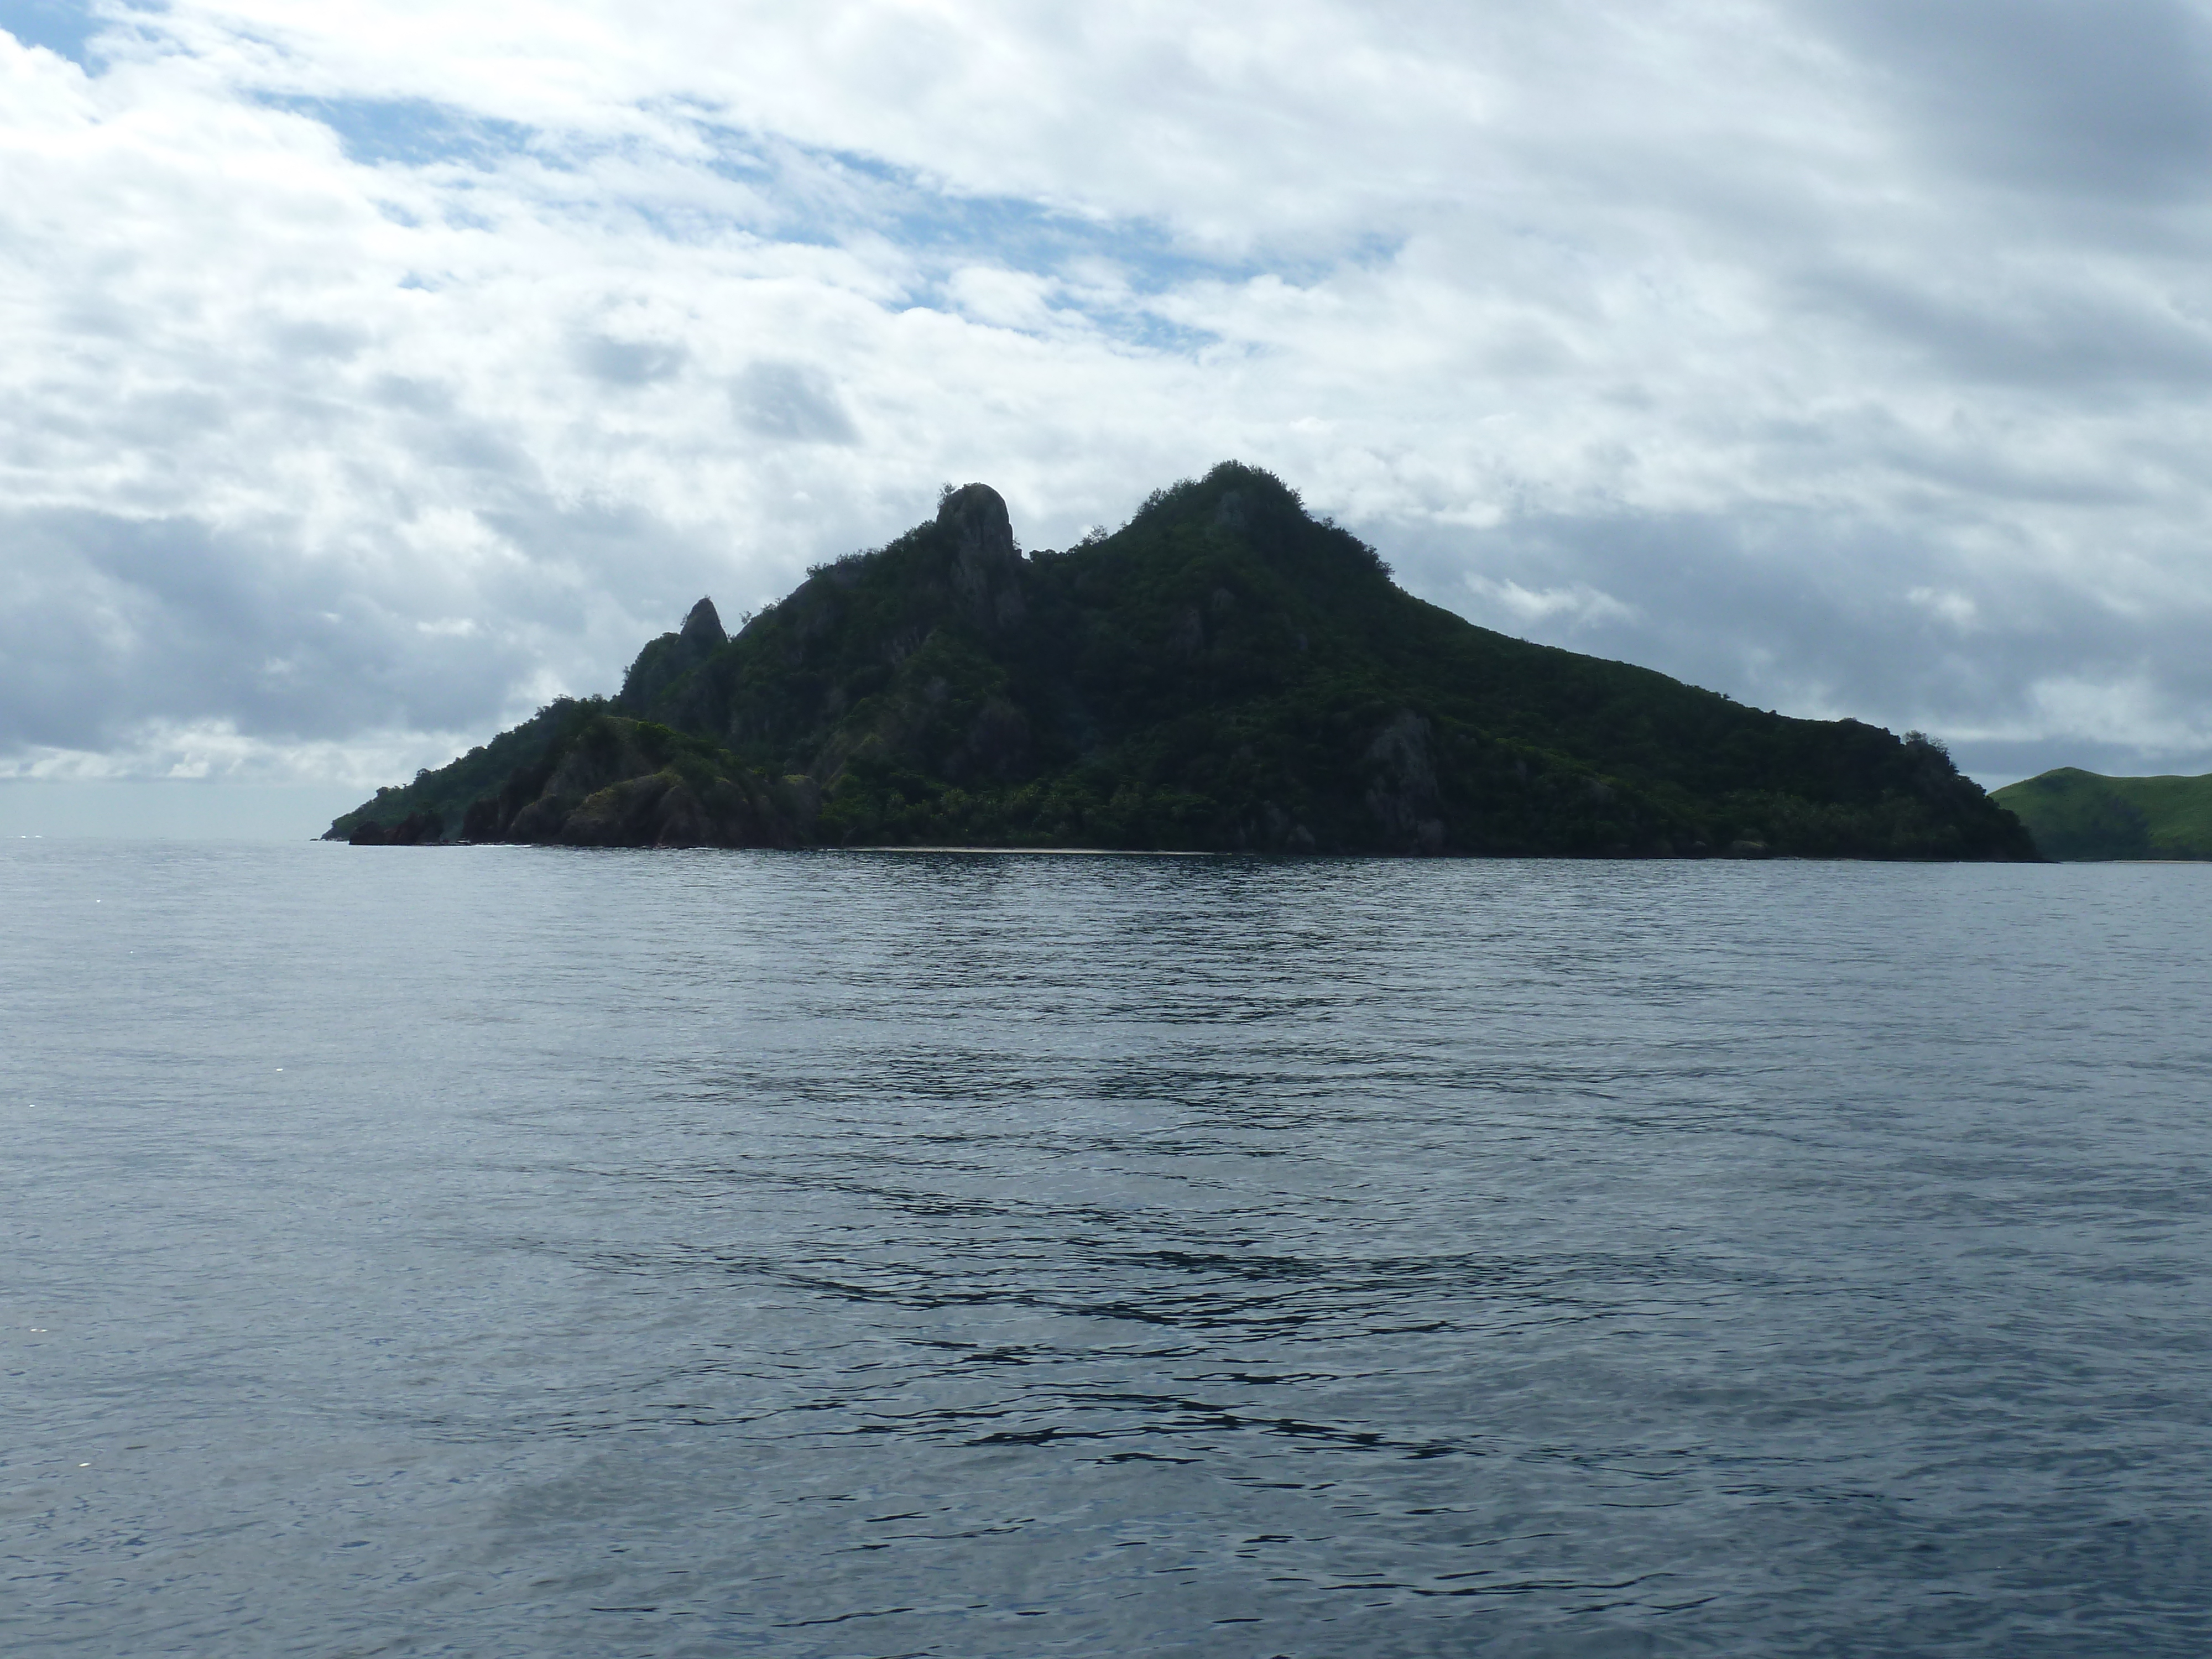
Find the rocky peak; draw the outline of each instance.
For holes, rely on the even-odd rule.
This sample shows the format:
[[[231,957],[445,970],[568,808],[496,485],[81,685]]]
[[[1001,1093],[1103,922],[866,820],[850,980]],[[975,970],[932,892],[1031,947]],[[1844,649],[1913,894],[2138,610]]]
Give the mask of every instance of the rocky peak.
[[[727,642],[728,636],[710,598],[702,597],[688,613],[680,630],[680,637],[686,646],[718,649]]]
[[[971,483],[947,494],[940,502],[937,523],[951,533],[954,550],[953,578],[956,586],[986,625],[1006,625],[1019,621],[1024,611],[1018,586],[1021,557],[1015,546],[1009,514],[1002,496],[985,483]]]
[[[704,663],[729,641],[711,598],[702,598],[687,615],[678,633],[664,635],[647,643],[629,670],[617,702],[625,709],[641,714],[671,686]]]
[[[1003,498],[991,486],[973,482],[946,495],[940,502],[936,521],[954,532],[958,556],[963,564],[977,563],[987,567],[1012,563],[1018,560],[1008,511]]]

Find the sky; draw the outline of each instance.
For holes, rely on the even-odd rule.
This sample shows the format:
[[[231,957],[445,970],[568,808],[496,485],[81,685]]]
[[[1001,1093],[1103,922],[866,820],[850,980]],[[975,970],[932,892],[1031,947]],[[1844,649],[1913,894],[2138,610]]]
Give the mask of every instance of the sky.
[[[612,691],[635,651],[707,592],[732,620],[790,588],[812,562],[886,541],[930,514],[942,483],[992,483],[1032,549],[1121,524],[1151,490],[1231,458],[1269,468],[1380,549],[1408,588],[1488,628],[1656,668],[1765,708],[1932,732],[1987,785],[2066,763],[2118,773],[2212,771],[2212,0],[1269,0],[1266,5],[811,0],[809,4],[369,0],[0,0],[0,825],[40,781],[140,800],[156,780],[193,781],[192,799],[338,801],[442,763],[557,695]]]

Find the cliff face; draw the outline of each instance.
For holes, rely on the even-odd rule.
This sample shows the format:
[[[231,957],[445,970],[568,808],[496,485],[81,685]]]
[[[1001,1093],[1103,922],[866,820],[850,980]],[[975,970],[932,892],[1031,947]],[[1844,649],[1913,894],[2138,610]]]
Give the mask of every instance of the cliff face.
[[[823,567],[730,640],[708,602],[641,653],[612,703],[560,703],[493,744],[340,819],[332,834],[415,821],[415,839],[509,839],[622,845],[944,842],[1412,854],[1692,855],[1719,853],[1939,858],[2033,858],[2027,834],[1931,746],[1857,724],[1786,720],[1637,668],[1519,641],[1476,628],[1398,589],[1370,549],[1304,513],[1295,495],[1267,474],[1231,465],[1155,495],[1121,532],[1065,552],[1020,553],[1001,498],[981,483],[947,493],[936,516],[884,548]]]

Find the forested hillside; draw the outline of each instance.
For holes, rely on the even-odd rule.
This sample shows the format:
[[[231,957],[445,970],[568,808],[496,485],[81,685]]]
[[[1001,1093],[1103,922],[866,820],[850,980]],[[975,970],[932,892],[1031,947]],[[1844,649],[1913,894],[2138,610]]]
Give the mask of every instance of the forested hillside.
[[[641,652],[617,697],[560,702],[487,746],[339,818],[331,836],[368,841],[507,840],[629,845],[981,844],[1316,853],[2021,859],[2036,854],[2021,823],[1954,769],[1940,745],[1856,723],[1790,720],[1634,668],[1483,630],[1400,589],[1372,548],[1304,508],[1271,474],[1227,464],[1152,496],[1123,529],[1064,551],[1020,552],[1000,496],[981,483],[948,491],[936,516],[885,546],[824,566],[729,638],[710,602]]]

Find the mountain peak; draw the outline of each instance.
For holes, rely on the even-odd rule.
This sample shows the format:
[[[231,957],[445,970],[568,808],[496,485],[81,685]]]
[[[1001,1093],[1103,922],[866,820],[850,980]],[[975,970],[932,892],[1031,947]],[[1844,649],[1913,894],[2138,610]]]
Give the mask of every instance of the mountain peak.
[[[689,646],[704,646],[709,649],[718,649],[727,642],[728,636],[711,598],[702,597],[687,614],[680,631],[680,638]]]
[[[952,581],[975,616],[988,625],[1008,625],[1021,619],[1025,610],[1018,583],[1022,558],[1015,544],[1006,504],[996,490],[978,482],[950,491],[941,499],[936,522],[940,530],[949,534],[953,547]]]
[[[1003,497],[988,484],[972,483],[947,492],[940,500],[936,522],[955,534],[961,555],[994,563],[1010,562],[1017,557],[1008,509]]]

